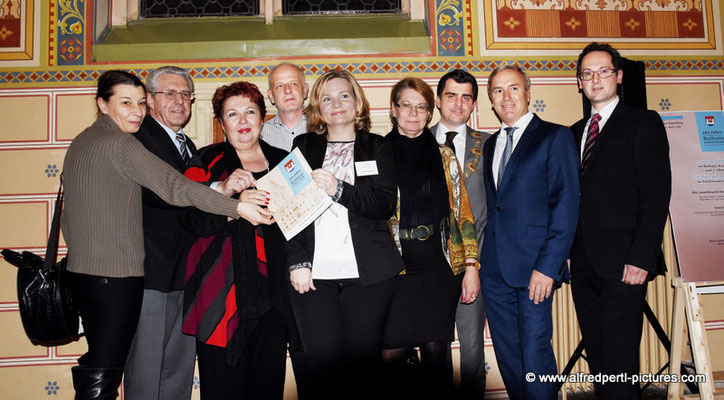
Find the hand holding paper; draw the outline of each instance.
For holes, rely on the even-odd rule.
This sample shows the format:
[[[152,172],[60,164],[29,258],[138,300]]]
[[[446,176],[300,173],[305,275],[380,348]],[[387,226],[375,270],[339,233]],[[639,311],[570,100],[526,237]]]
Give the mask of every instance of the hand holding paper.
[[[334,189],[330,195],[311,177],[312,172],[307,162],[298,149],[295,149],[268,173],[257,181],[257,188],[269,193],[269,199],[268,210],[272,212],[282,232],[287,240],[293,237],[311,223],[332,204],[331,196],[336,188],[336,179],[329,171],[319,170],[315,171],[323,171],[320,179],[331,184],[333,179]],[[331,179],[325,173],[331,175]]]
[[[243,202],[239,202],[237,209],[237,214],[244,219],[248,221],[253,225],[272,225],[275,221],[272,214],[269,210],[263,208],[255,204]]]
[[[331,172],[321,168],[311,171],[311,176],[312,178],[322,190],[323,190],[330,196],[334,196],[337,189],[338,181],[337,179]]]

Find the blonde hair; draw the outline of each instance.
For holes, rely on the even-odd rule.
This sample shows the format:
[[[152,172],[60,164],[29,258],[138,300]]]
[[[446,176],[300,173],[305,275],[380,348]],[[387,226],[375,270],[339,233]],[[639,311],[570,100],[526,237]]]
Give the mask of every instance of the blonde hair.
[[[322,93],[327,83],[331,80],[336,78],[340,78],[349,82],[352,87],[356,102],[355,130],[360,130],[369,131],[371,124],[369,113],[370,113],[370,107],[362,89],[351,73],[345,70],[331,70],[322,75],[313,85],[309,98],[309,102],[305,110],[309,129],[319,134],[324,133],[327,128],[327,124],[323,119],[320,112],[320,106]]]

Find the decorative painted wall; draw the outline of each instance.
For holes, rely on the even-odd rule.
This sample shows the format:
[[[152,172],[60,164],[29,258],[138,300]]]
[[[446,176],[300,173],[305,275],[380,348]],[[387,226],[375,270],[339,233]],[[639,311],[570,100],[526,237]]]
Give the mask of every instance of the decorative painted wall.
[[[38,54],[38,47],[40,39],[40,12],[41,8],[38,0],[0,0],[0,62],[9,65],[23,65],[34,66],[39,65]]]
[[[648,107],[658,111],[722,109],[724,100],[724,59],[721,42],[721,12],[718,1],[704,0],[427,0],[430,53],[415,57],[390,54],[353,57],[307,57],[288,60],[302,66],[309,84],[328,69],[345,68],[358,78],[372,105],[373,132],[386,133],[389,129],[389,90],[401,76],[416,75],[434,86],[441,75],[451,68],[465,68],[478,78],[481,96],[470,122],[473,127],[492,132],[499,127],[485,93],[488,73],[503,62],[516,62],[529,72],[533,82],[530,108],[542,118],[569,126],[583,115],[574,76],[576,55],[589,40],[611,41],[630,58],[646,62]],[[188,69],[197,84],[197,99],[186,131],[200,147],[211,142],[212,132],[210,99],[216,86],[236,80],[250,80],[266,90],[268,70],[284,59],[200,60],[193,62],[138,63],[131,59],[118,63],[92,64],[90,57],[94,35],[105,28],[94,25],[95,15],[109,15],[109,8],[96,8],[97,0],[0,0],[0,231],[0,248],[44,252],[63,157],[71,140],[95,119],[94,84],[101,72],[111,68],[128,69],[143,78],[159,65],[176,64]],[[52,348],[32,346],[23,334],[17,310],[15,269],[0,259],[0,374],[0,397],[16,399],[72,399],[70,367],[85,350],[85,341]],[[580,339],[567,285],[556,294],[554,348],[561,369]],[[724,370],[724,308],[721,294],[702,297],[714,370]],[[658,278],[650,286],[648,300],[665,328],[669,329],[671,293],[667,278]],[[642,371],[657,371],[667,360],[665,352],[648,327],[642,342]],[[505,396],[490,340],[486,331],[486,355],[490,398]],[[296,398],[293,377],[289,367],[286,398]],[[670,236],[664,242],[670,269],[675,265]],[[586,370],[585,363],[579,362],[574,372]],[[457,342],[452,356],[457,360]]]
[[[479,0],[478,13],[484,21],[484,28],[478,30],[481,45],[480,54],[497,54],[495,50],[553,50],[564,51],[579,48],[592,37],[615,43],[618,49],[629,49],[646,54],[721,54],[721,35],[719,2],[708,0],[647,0],[643,1],[625,0]],[[685,53],[674,53],[678,51],[696,50]]]

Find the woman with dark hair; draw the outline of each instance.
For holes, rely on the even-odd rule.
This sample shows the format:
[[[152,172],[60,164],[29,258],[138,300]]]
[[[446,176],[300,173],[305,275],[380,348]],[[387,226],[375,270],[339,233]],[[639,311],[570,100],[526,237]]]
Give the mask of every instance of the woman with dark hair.
[[[479,292],[478,269],[478,251],[471,208],[458,163],[451,149],[438,144],[428,125],[432,117],[434,98],[432,89],[422,80],[415,78],[404,78],[393,87],[390,102],[390,117],[394,127],[388,135],[396,161],[399,186],[398,206],[391,224],[406,267],[405,273],[397,276],[395,293],[386,328],[383,358],[392,365],[404,363],[413,346],[419,346],[424,373],[422,393],[430,394],[430,390],[448,390],[452,382],[451,365],[447,355],[447,342],[453,340],[455,311],[459,301],[471,303]]]
[[[244,399],[282,399],[286,366],[286,348],[289,317],[285,240],[276,224],[256,227],[244,220],[228,221],[225,217],[189,210],[183,223],[199,238],[190,250],[187,262],[183,333],[196,336],[201,400]],[[227,141],[204,147],[191,161],[185,176],[200,182],[222,181],[221,185],[239,184],[242,191],[232,197],[263,206],[269,203],[269,193],[255,189],[255,183],[286,156],[286,152],[259,140],[266,111],[263,97],[256,85],[248,82],[237,82],[217,89],[212,100],[214,115],[221,125]]]
[[[394,244],[386,221],[394,214],[396,186],[394,164],[390,147],[385,138],[370,133],[369,105],[360,86],[351,74],[344,70],[332,70],[321,76],[313,86],[306,112],[309,127],[315,131],[297,137],[294,142],[314,170],[311,177],[335,202],[316,221],[290,240],[288,244],[292,307],[301,338],[306,361],[305,375],[310,392],[301,393],[301,398],[320,399],[344,397],[352,389],[351,396],[361,396],[365,390],[373,390],[376,386],[369,378],[380,362],[384,327],[393,291],[393,279],[402,268],[401,257]]]
[[[142,301],[144,248],[143,243],[141,186],[149,188],[167,202],[177,206],[191,206],[231,218],[241,216],[255,224],[268,224],[273,222],[271,215],[256,204],[240,202],[189,180],[148,151],[130,134],[137,131],[146,113],[146,100],[144,86],[138,78],[124,71],[110,70],[101,75],[98,82],[97,103],[100,112],[96,121],[73,140],[65,156],[64,167],[65,202],[62,228],[68,249],[67,262],[73,299],[79,307],[89,351],[78,359],[79,365],[72,368],[76,399],[112,399],[116,397],[130,345],[136,329]]]

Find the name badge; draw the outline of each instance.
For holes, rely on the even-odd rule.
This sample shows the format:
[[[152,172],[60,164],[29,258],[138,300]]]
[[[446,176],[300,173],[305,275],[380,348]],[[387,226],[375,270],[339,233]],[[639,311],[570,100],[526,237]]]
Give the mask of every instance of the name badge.
[[[357,176],[367,176],[378,175],[377,163],[374,159],[369,161],[363,161],[355,162],[355,167]]]

